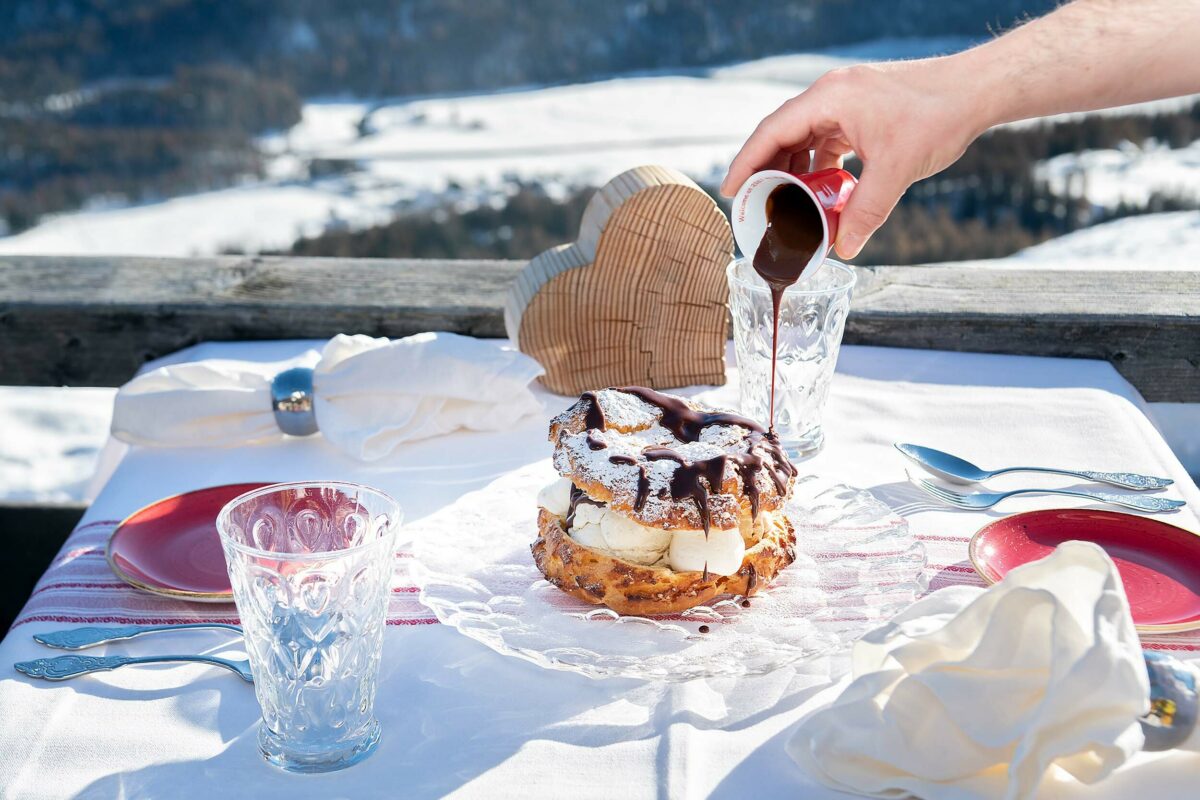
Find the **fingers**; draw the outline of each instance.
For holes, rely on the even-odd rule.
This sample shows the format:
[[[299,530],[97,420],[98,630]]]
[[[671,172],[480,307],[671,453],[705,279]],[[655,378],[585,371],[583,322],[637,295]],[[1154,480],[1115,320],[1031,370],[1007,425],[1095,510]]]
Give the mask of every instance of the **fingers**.
[[[795,175],[806,173],[810,171],[812,166],[811,151],[806,148],[797,152],[790,154],[789,162],[785,170]]]
[[[841,168],[843,165],[843,157],[840,153],[824,148],[820,148],[815,151],[811,168],[814,172],[832,168]]]
[[[779,153],[788,153],[807,148],[810,142],[811,130],[799,103],[800,96],[789,101],[762,121],[744,144],[731,164],[729,171],[721,185],[721,193],[730,198],[752,174],[771,162]]]
[[[788,170],[791,162],[792,154],[785,151],[780,151],[772,159],[761,167],[761,169],[767,169],[780,170],[784,171]]]
[[[837,253],[841,258],[851,259],[858,255],[869,238],[885,221],[911,182],[900,172],[884,167],[873,167],[870,161],[864,165],[862,176],[841,215],[836,246]]]

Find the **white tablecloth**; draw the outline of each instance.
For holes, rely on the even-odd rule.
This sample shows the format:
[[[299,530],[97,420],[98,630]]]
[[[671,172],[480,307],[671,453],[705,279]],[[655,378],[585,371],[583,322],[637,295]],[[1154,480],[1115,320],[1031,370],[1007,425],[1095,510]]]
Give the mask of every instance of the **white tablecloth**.
[[[48,654],[28,634],[65,625],[39,616],[36,598],[0,646],[0,797],[379,797],[844,797],[813,785],[782,749],[797,721],[839,690],[816,670],[782,670],[771,675],[664,687],[629,681],[596,681],[507,658],[438,624],[388,626],[377,709],[385,733],[378,753],[351,770],[324,776],[293,776],[267,766],[256,752],[257,709],[251,688],[225,672],[198,666],[131,668],[59,684],[33,681],[10,671],[11,662]],[[1040,463],[1141,471],[1176,478],[1173,493],[1191,504],[1169,521],[1199,531],[1200,493],[1146,417],[1140,397],[1109,365],[1099,362],[845,347],[827,414],[826,450],[800,467],[867,489],[903,513],[930,550],[932,586],[976,580],[966,560],[966,539],[987,520],[1023,509],[1073,505],[1069,498],[1034,498],[1011,502],[995,512],[969,513],[938,508],[906,483],[906,463],[890,444],[909,440],[954,451],[986,465]],[[110,522],[160,497],[209,485],[241,481],[334,478],[371,483],[397,496],[414,522],[515,467],[549,456],[544,418],[501,434],[460,434],[406,446],[386,461],[360,465],[315,438],[249,448],[173,450],[111,447],[99,474],[108,479],[64,555],[100,546]],[[1050,778],[1042,787],[1043,798],[1191,797],[1200,773],[1200,755],[1143,754],[1098,788]],[[222,652],[223,634],[179,632],[108,646],[108,652]],[[276,360],[300,351],[311,342],[203,344],[171,360],[216,357]],[[62,605],[106,590],[81,586],[51,587],[38,596]],[[1197,636],[1156,641],[1186,657],[1200,657]],[[736,373],[726,387],[691,391],[730,405],[736,396]],[[568,401],[543,393],[547,418]],[[1030,477],[1010,476],[994,485],[1018,485]],[[397,612],[419,618],[424,613],[414,604]]]

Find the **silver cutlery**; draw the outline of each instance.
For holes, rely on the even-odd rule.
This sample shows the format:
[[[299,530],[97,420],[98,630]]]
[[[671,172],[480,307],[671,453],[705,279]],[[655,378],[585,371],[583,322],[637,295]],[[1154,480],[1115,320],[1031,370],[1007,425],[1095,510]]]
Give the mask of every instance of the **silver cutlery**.
[[[920,479],[916,482],[922,489],[935,498],[947,504],[966,509],[986,509],[1011,496],[1022,494],[1047,494],[1079,497],[1148,512],[1157,513],[1174,511],[1187,503],[1162,497],[1130,495],[1123,495],[1100,492],[1078,490],[1037,488],[1021,489],[1003,492],[983,492],[963,494],[940,487],[925,479]]]
[[[225,629],[241,634],[241,628],[236,625],[215,622],[166,625],[133,625],[102,627],[84,627],[66,630],[35,634],[34,640],[48,647],[69,650],[79,650],[109,642],[129,639],[149,633],[190,629]]]
[[[894,447],[907,457],[935,475],[951,483],[966,484],[976,483],[1001,474],[1013,472],[1034,472],[1070,476],[1136,490],[1160,489],[1174,484],[1172,479],[1125,472],[1106,472],[1022,466],[990,470],[983,469],[970,462],[948,453],[931,448],[908,443],[896,443]]]
[[[196,662],[220,666],[234,672],[245,681],[253,683],[249,662],[244,660],[234,660],[204,655],[165,655],[134,657],[117,655],[112,656],[63,655],[55,657],[37,659],[13,664],[16,670],[31,677],[54,681],[58,681],[94,672],[107,671],[129,665],[180,662]]]

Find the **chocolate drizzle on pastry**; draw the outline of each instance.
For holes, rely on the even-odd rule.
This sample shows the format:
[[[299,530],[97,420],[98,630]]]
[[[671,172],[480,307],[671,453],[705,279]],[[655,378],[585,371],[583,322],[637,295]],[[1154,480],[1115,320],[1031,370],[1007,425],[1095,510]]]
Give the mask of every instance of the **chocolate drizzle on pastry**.
[[[708,505],[708,493],[712,487],[720,487],[723,479],[724,469],[728,457],[724,455],[691,463],[681,454],[674,450],[664,447],[653,447],[642,450],[642,455],[647,461],[670,460],[674,461],[679,465],[672,475],[669,485],[672,498],[676,500],[690,498],[695,502],[706,536],[710,529],[711,520]]]
[[[603,503],[594,500],[576,486],[572,485],[570,491],[570,496],[568,513],[565,521],[567,530],[573,526],[577,505],[584,504],[603,507]]]
[[[607,423],[602,409],[594,392],[586,392],[581,395],[580,400],[586,400],[584,426],[589,429],[602,430],[606,429]]]
[[[738,426],[747,430],[746,453],[726,454],[691,462],[682,454],[668,447],[646,447],[640,455],[646,461],[670,460],[679,464],[669,483],[671,499],[678,501],[689,497],[694,502],[706,535],[710,531],[711,519],[708,504],[709,492],[720,491],[726,466],[731,463],[740,478],[751,507],[752,518],[757,518],[760,506],[760,494],[757,482],[757,475],[765,470],[782,498],[786,493],[788,482],[797,472],[786,456],[776,436],[751,419],[731,413],[699,411],[690,407],[684,400],[643,387],[629,386],[616,390],[636,397],[661,411],[659,424],[671,432],[677,440],[685,443],[698,442],[704,429],[713,426]],[[613,455],[608,459],[612,464],[637,466],[639,471],[635,510],[641,510],[649,496],[650,484],[646,465],[629,456]],[[587,391],[581,397],[585,402],[585,424],[588,429],[605,430],[606,421],[595,394]],[[593,450],[603,449],[604,444],[589,434],[587,444]],[[766,453],[767,458],[755,452],[756,448]]]

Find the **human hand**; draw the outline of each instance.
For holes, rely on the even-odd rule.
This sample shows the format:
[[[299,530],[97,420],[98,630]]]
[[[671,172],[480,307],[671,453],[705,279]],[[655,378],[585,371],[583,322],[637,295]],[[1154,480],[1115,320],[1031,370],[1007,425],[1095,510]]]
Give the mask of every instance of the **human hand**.
[[[945,58],[855,66],[828,72],[801,94],[788,101],[759,124],[733,161],[720,191],[731,197],[754,172],[767,168],[800,173],[841,166],[844,155],[854,152],[864,164],[860,180],[841,216],[836,248],[840,258],[853,258],[883,223],[910,184],[938,172],[959,158],[967,147],[986,127],[979,91],[972,95],[964,77],[950,66]]]

